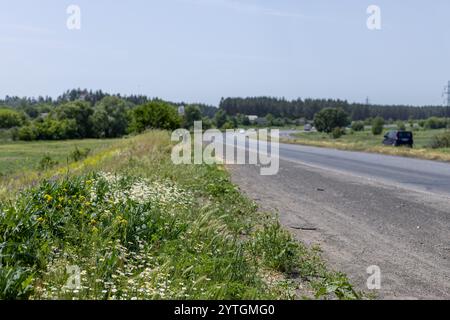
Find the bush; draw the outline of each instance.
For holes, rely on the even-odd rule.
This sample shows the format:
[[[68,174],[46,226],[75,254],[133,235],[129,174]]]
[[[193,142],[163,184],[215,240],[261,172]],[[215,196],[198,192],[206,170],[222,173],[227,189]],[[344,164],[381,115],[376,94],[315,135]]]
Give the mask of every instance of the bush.
[[[5,109],[0,109],[0,129],[9,129],[14,127],[18,127],[22,125],[25,119],[24,118],[23,114],[17,112],[13,110]]]
[[[87,102],[78,101],[67,103],[56,107],[48,116],[38,118],[24,128],[22,127],[17,134],[18,138],[25,141],[40,140],[56,140],[73,139],[96,138],[113,138],[121,136],[125,134],[128,127],[128,116],[129,104],[117,97],[107,97],[102,100],[93,108]]]
[[[370,118],[367,118],[364,120],[364,124],[367,126],[371,126],[373,121],[373,118],[372,117],[368,117]]]
[[[194,122],[203,120],[202,119],[202,115],[201,111],[199,107],[194,105],[190,105],[192,106],[188,106],[185,108],[184,125],[185,128],[189,129],[194,127]]]
[[[227,114],[221,109],[215,115],[214,120],[215,124],[218,129],[222,128],[227,122],[228,120]]]
[[[450,148],[450,132],[447,132],[437,135],[434,136],[431,143],[431,148],[435,149],[442,148]]]
[[[38,133],[37,138],[39,140],[61,140],[74,138],[78,137],[77,132],[76,134],[77,128],[76,121],[72,119],[56,120],[47,117],[44,121],[37,121],[35,124]]]
[[[19,128],[17,127],[15,127],[9,130],[9,132],[10,136],[13,141],[15,141],[19,140]]]
[[[341,128],[336,128],[332,131],[331,135],[333,139],[338,139],[342,137],[342,136],[346,134],[346,133],[345,129]]]
[[[154,101],[135,108],[131,113],[132,120],[129,131],[133,133],[141,133],[147,129],[154,129],[175,130],[181,127],[181,120],[175,107],[163,101]]]
[[[76,124],[75,120],[57,120],[49,118],[44,119],[46,120],[38,120],[27,126],[20,128],[17,134],[19,140],[27,141],[42,140],[60,140],[74,138],[77,136],[76,131]]]
[[[66,124],[70,123],[71,129],[70,135],[66,138],[75,139],[91,138],[95,137],[94,132],[94,126],[92,120],[92,116],[94,113],[94,109],[90,105],[90,104],[84,101],[74,101],[58,106],[45,120],[49,120],[52,118],[59,121],[65,121]],[[60,137],[55,139],[61,139]]]
[[[39,165],[39,169],[42,170],[46,170],[51,168],[58,164],[58,162],[52,159],[50,155],[47,154],[40,160]]]
[[[128,116],[129,104],[119,97],[111,96],[107,96],[100,101],[94,108],[94,112],[89,118],[93,126],[93,136],[97,138],[114,138],[122,136],[126,133],[128,126]]]
[[[210,118],[206,117],[205,116],[202,120],[203,130],[208,130],[212,128],[213,126],[213,124]]]
[[[352,124],[351,129],[356,132],[364,131],[365,125],[363,121],[354,121]]]
[[[74,160],[72,161],[77,162],[81,160],[86,158],[90,153],[91,150],[89,148],[81,149],[77,148],[79,147],[75,147],[75,150],[71,152],[70,156],[69,154],[69,159]]]
[[[378,117],[374,119],[372,123],[372,133],[375,135],[380,135],[383,133],[384,127],[385,122],[383,118],[379,117]]]
[[[328,109],[324,109],[315,115],[314,122],[316,129],[320,132],[331,133],[335,128],[339,128],[346,127],[349,123],[349,119],[347,114],[344,110],[340,109],[326,108]]]
[[[226,130],[230,130],[235,128],[234,124],[232,122],[228,121],[221,127],[221,129]]]
[[[398,130],[403,131],[405,131],[406,130],[406,126],[404,122],[400,121],[399,120],[396,124]]]
[[[19,140],[26,141],[33,141],[37,139],[38,133],[36,127],[32,125],[28,125],[28,126],[21,127],[18,132],[18,136]]]
[[[442,129],[447,127],[447,124],[446,119],[439,118],[435,117],[432,117],[425,121],[424,127],[427,129]]]

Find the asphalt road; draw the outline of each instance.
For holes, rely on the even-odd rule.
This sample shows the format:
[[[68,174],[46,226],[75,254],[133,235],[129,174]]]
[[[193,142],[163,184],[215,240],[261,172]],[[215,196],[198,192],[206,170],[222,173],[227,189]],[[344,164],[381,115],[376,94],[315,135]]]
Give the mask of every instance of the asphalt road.
[[[372,179],[406,188],[450,196],[450,164],[446,163],[385,155],[343,151],[331,149],[294,145],[281,144],[280,149],[280,159],[297,161],[306,164],[330,170],[335,170],[367,178]]]
[[[374,265],[379,266],[382,272],[382,289],[374,292],[381,298],[392,299],[425,299],[429,298],[450,299],[450,165],[444,163],[388,156],[282,144],[280,148],[280,172],[273,176],[261,176],[259,167],[243,165],[229,166],[233,179],[243,191],[260,204],[263,209],[277,212],[283,225],[287,228],[300,240],[308,244],[319,244],[323,250],[324,257],[332,267],[347,274],[358,288],[367,291],[367,268]]]

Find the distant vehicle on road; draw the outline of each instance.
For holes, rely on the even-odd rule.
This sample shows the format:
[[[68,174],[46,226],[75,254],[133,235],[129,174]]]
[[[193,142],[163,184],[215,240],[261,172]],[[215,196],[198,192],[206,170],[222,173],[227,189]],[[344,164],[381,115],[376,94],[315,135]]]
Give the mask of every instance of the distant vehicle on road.
[[[413,133],[408,131],[402,131],[392,130],[387,133],[384,137],[384,139],[383,144],[397,147],[400,146],[408,146],[412,148],[414,144],[413,135]]]

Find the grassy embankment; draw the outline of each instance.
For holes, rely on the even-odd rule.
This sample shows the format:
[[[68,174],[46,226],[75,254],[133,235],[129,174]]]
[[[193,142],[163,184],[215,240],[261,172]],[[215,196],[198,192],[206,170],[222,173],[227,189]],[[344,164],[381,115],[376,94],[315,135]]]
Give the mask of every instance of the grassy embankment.
[[[366,131],[349,133],[338,139],[334,139],[328,134],[315,132],[307,133],[300,133],[293,135],[294,139],[282,138],[281,141],[285,143],[298,144],[353,151],[360,151],[385,154],[390,155],[412,157],[431,160],[450,161],[450,149],[447,148],[435,149],[430,148],[430,144],[434,136],[445,131],[443,130],[422,130],[414,131],[414,135],[415,145],[413,149],[402,147],[392,147],[382,145],[383,135],[378,136],[374,136],[370,131]]]
[[[26,174],[4,176],[0,182],[0,298],[5,299],[291,299],[305,297],[352,299],[362,297],[355,292],[344,275],[329,271],[319,256],[318,249],[309,249],[293,240],[290,234],[282,229],[273,215],[259,212],[254,204],[243,196],[231,182],[226,171],[221,166],[175,166],[170,160],[171,146],[167,132],[151,132],[137,137],[116,141],[81,161],[59,166],[38,173],[31,170]],[[81,271],[81,287],[66,286],[73,270]],[[9,144],[10,150],[34,149],[32,144]],[[39,145],[47,150],[60,145],[43,143]],[[4,158],[0,163],[0,169],[9,164]]]

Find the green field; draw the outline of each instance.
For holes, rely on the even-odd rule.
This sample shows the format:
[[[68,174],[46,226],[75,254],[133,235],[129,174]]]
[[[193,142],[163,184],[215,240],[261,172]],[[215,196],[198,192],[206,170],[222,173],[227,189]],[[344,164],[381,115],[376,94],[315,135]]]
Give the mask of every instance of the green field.
[[[450,149],[446,148],[436,149],[431,149],[430,144],[434,136],[444,132],[446,130],[425,130],[421,129],[413,131],[415,144],[413,149],[402,147],[397,147],[386,146],[382,144],[383,138],[383,134],[378,136],[373,135],[371,131],[367,130],[360,132],[352,132],[348,129],[347,133],[338,139],[333,139],[330,134],[316,132],[304,133],[293,134],[293,138],[284,138],[281,142],[298,144],[354,151],[360,151],[410,157],[415,157],[424,159],[446,161],[450,161]],[[385,128],[385,133],[389,130]]]
[[[64,141],[14,142],[0,142],[0,177],[28,170],[38,170],[40,162],[47,154],[53,160],[62,165],[66,164],[68,158],[76,148],[83,149],[89,149],[94,153],[99,150],[109,147],[118,140],[74,140]]]

